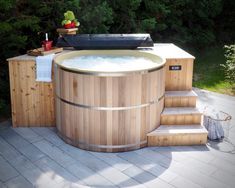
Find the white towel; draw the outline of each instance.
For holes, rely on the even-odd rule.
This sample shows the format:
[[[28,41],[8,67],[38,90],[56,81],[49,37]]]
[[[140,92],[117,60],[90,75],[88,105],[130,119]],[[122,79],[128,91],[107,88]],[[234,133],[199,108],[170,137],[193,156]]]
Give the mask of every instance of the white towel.
[[[51,55],[41,56],[37,56],[36,59],[36,81],[46,82],[50,82],[52,81],[51,77],[52,71],[52,64],[53,58],[55,54],[49,54]]]

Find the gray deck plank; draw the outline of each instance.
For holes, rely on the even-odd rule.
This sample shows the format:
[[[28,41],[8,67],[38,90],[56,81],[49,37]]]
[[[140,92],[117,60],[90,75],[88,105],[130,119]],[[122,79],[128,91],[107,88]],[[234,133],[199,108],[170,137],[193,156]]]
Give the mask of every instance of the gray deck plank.
[[[58,146],[62,144],[64,144],[64,141],[63,143],[62,139],[59,138],[56,133],[55,128],[39,128],[35,127],[30,129],[32,130],[32,131],[39,135],[52,144],[56,146]]]
[[[19,149],[19,153],[20,152],[25,156],[32,161],[36,161],[45,156],[45,154],[38,149],[38,148],[31,144],[27,146]]]
[[[19,152],[26,156],[29,159],[33,161],[35,161],[39,159],[44,156],[45,156],[41,151],[29,142],[22,137],[22,136],[18,134],[12,129],[8,129],[8,130],[1,133],[3,138]],[[31,133],[30,130],[29,133]],[[22,141],[22,146],[21,144]]]
[[[166,167],[167,165],[163,166],[156,162],[154,157],[155,156],[151,155],[151,159],[145,156],[146,157],[141,156],[134,152],[130,152],[132,153],[124,153],[120,154],[119,153],[120,157],[124,158],[132,163],[137,167],[140,168],[146,172],[148,172],[154,176],[154,179],[159,179],[159,181],[157,181],[152,185],[158,184],[161,182],[162,184],[166,183],[169,187],[168,183],[178,176],[175,172],[168,170],[170,164],[169,162],[168,167]],[[137,152],[140,153],[142,152]],[[151,181],[153,181],[152,179]],[[157,182],[159,183],[156,183]]]
[[[46,172],[51,172],[52,176],[54,176],[55,181],[59,183],[65,181],[76,183],[83,185],[83,182],[78,178],[73,175],[64,168],[50,158],[48,157],[44,157],[34,163],[35,165],[43,171]]]
[[[113,185],[104,178],[93,171],[92,170],[81,163],[79,163],[69,155],[65,152],[61,150],[56,146],[52,145],[52,144],[45,140],[42,141],[36,142],[35,141],[34,145],[39,148],[42,152],[46,153],[50,158],[54,160],[72,174],[78,178],[82,181],[89,185],[95,185],[97,184],[99,186],[108,186]]]
[[[0,181],[0,188],[7,188],[7,187],[4,183]]]
[[[235,176],[235,165],[228,162],[224,160],[215,159],[209,162],[209,164],[213,166],[215,166],[222,170],[226,171],[232,175]]]
[[[152,149],[156,152],[162,153],[160,154],[164,155],[170,159],[171,159],[177,163],[179,163],[185,166],[191,167],[192,168],[206,175],[209,175],[218,170],[218,168],[214,166],[208,164],[208,159],[214,159],[215,157],[212,158],[204,155],[202,153],[205,151],[197,151],[192,148],[190,150],[188,146],[183,147],[181,145],[178,149],[178,147],[171,147],[171,148],[173,151],[172,152],[168,151],[158,151],[157,147]],[[205,160],[198,160],[198,157],[194,157],[195,154],[196,156],[197,154],[202,158],[203,156]],[[181,155],[184,156],[183,158],[177,157]],[[188,158],[186,159],[188,160],[183,160],[184,157]],[[182,150],[179,149],[182,148]],[[189,153],[193,152],[192,153],[192,154]],[[200,146],[203,147],[205,146]],[[199,154],[197,153],[201,153]],[[193,153],[194,155],[192,155]],[[152,158],[151,159],[152,161]],[[202,162],[203,161],[205,162]]]
[[[135,166],[132,166],[122,172],[126,173],[125,174],[134,179],[140,183],[144,184],[144,183],[152,180],[156,178],[150,173],[143,170],[142,169]]]
[[[9,144],[1,137],[0,138],[0,153],[5,159],[6,160],[10,162],[15,160],[14,159],[18,157],[20,154],[13,146]]]
[[[5,185],[9,188],[32,188],[34,187],[33,184],[32,184],[25,179],[25,178],[21,176],[18,176],[6,182]]]
[[[221,170],[219,170],[217,171],[212,174],[211,173],[211,177],[213,177],[227,185],[231,187],[234,187],[235,177],[235,176],[231,174],[228,172]]]
[[[55,133],[52,129],[45,127],[31,127],[30,129],[33,131],[37,134],[41,136],[42,137],[46,137],[52,135],[56,134]]]
[[[42,137],[34,132],[34,131],[28,128],[12,128],[12,129],[26,140],[31,143],[42,140],[44,138]]]
[[[171,159],[166,157],[160,153],[153,150],[154,147],[150,147],[148,148],[142,148],[144,149],[133,151],[136,153],[140,155],[145,158],[150,159],[158,164],[167,168],[170,164],[171,163]]]
[[[114,185],[102,176],[97,173],[96,173],[87,167],[82,164],[82,163],[77,162],[75,163],[70,165],[66,167],[67,170],[75,176],[79,178],[88,185],[90,186],[103,187],[108,187],[113,186],[114,188]]]
[[[134,180],[128,176],[125,175],[125,174],[114,168],[104,161],[98,158],[91,153],[83,150],[78,149],[69,145],[63,145],[59,147],[65,152],[69,153],[69,155],[81,163],[107,179],[115,185],[122,187],[133,186],[137,185],[138,183]]]
[[[202,162],[207,163],[214,159],[215,157],[216,156],[212,155],[208,147],[206,146],[199,146],[201,147],[195,146],[176,146],[171,148],[176,152],[180,153],[180,154],[189,157],[187,158],[192,158],[198,160]]]
[[[193,168],[198,171],[203,173],[204,174],[209,175],[217,171],[218,170],[219,170],[218,168],[212,165],[210,165],[206,163],[204,163],[200,161],[193,159],[190,160],[182,163],[183,164],[192,168]]]
[[[113,167],[120,171],[122,171],[132,166],[132,164],[127,161],[122,159],[123,158],[118,157],[116,153],[109,153],[93,152],[89,152],[93,155],[103,161],[107,163]]]
[[[8,180],[9,180],[19,175],[19,174],[7,161],[3,160],[1,160],[0,163],[0,181],[5,182]]]
[[[16,148],[18,148],[19,149],[30,145],[30,142],[27,141],[22,137],[16,133],[16,132],[9,128],[10,129],[3,130],[5,131],[0,131],[0,136],[6,141],[10,144]]]
[[[36,187],[55,187],[56,183],[54,180],[54,178],[50,173],[46,173],[42,171],[38,168],[35,166],[34,168],[26,170],[22,172],[22,176],[23,176],[31,183]]]
[[[193,168],[184,165],[179,163],[173,162],[172,162],[170,167],[168,168],[172,171],[178,174],[178,175],[183,177],[191,181],[196,184],[200,185],[200,186],[209,188],[224,187],[228,187],[227,185],[220,181],[219,181],[215,178],[213,178],[208,175],[203,174],[200,172],[199,172]]]
[[[150,173],[143,170],[142,169],[135,166],[132,166],[125,170],[124,169],[124,173],[131,177],[143,185],[143,186],[148,187],[161,187],[168,188],[166,187],[172,188],[174,187],[165,182],[158,178],[158,179]]]
[[[163,155],[168,158],[177,162],[184,162],[190,160],[190,158],[185,155],[181,155],[181,153],[177,152],[173,151],[175,150],[171,148],[173,147],[169,147],[167,151],[167,149],[163,150],[159,150],[158,146],[157,148],[152,147],[154,148],[151,149]]]
[[[148,182],[144,183],[145,186],[151,188],[155,188],[159,187],[166,188],[173,188],[175,187],[165,182],[158,178],[156,178]]]
[[[17,171],[28,181],[35,186],[43,186],[41,187],[48,185],[53,186],[55,183],[53,177],[51,177],[49,173],[47,174],[42,171],[23,155],[19,155],[19,156],[14,159],[15,160],[10,160],[11,165],[14,166]]]
[[[194,183],[191,181],[187,179],[180,176],[177,177],[170,182],[170,184],[178,188],[184,188],[185,186],[186,185],[188,186],[186,187],[193,188],[201,188],[203,187],[199,185]]]
[[[53,145],[47,141],[45,140],[41,140],[43,141],[40,141],[33,143],[36,147],[51,158],[64,167],[65,167],[75,162],[76,161],[72,158],[66,153],[62,151],[57,147]]]

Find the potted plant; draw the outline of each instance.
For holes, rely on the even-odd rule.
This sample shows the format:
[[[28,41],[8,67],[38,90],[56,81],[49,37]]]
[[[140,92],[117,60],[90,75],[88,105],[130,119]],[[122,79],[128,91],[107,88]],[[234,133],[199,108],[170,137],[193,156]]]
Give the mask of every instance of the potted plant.
[[[74,28],[79,26],[80,24],[76,18],[75,17],[73,11],[68,11],[64,13],[64,19],[61,24],[62,24],[62,26],[66,29]]]

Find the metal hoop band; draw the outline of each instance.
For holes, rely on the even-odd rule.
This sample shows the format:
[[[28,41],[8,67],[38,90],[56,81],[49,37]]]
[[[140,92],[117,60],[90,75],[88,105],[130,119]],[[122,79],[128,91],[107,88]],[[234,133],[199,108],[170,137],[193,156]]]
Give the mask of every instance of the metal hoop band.
[[[71,102],[66,100],[62,98],[57,95],[57,98],[63,102],[67,104],[75,106],[81,108],[91,109],[93,110],[110,111],[116,111],[125,110],[129,110],[133,109],[146,107],[157,103],[162,99],[164,98],[164,95],[163,95],[159,98],[157,99],[144,104],[130,106],[124,107],[105,107],[93,106],[81,104]]]

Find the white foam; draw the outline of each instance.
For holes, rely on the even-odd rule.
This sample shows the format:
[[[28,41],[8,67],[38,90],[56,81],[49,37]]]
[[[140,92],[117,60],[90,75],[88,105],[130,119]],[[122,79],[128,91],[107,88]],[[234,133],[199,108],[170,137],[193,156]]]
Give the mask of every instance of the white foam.
[[[126,56],[121,56],[95,55],[83,55],[85,56],[80,56],[69,59],[64,60],[61,64],[65,67],[74,69],[85,70],[93,71],[106,72],[112,72],[131,71],[136,71],[140,70],[149,69],[156,67],[156,63],[155,63],[150,59],[144,57]]]

